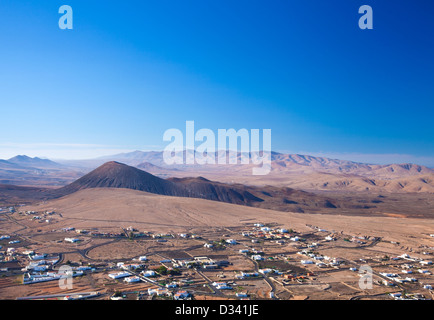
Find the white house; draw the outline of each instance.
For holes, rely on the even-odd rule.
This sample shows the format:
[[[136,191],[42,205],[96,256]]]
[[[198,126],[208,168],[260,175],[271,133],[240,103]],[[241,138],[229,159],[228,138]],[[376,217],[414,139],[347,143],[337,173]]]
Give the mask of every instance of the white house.
[[[119,272],[117,273],[113,273],[108,275],[110,278],[115,279],[123,278],[131,275],[130,274],[129,272]]]
[[[274,272],[274,270],[269,268],[265,269],[259,269],[258,271],[263,274],[266,274]]]
[[[80,266],[76,268],[76,270],[81,271],[93,270],[92,269],[92,268],[88,266]]]
[[[135,276],[131,277],[128,277],[124,279],[125,282],[130,283],[140,282],[142,280],[139,277]]]
[[[248,273],[244,272],[241,272],[241,276],[244,277],[257,277],[259,274],[255,272]]]
[[[28,271],[33,270],[31,271],[40,272],[45,271],[49,268],[48,267],[47,265],[30,265],[32,264],[28,265],[25,269]]]
[[[153,289],[149,288],[148,291],[148,295],[153,296],[151,295],[156,295],[160,296],[169,294],[168,293],[168,290],[165,288],[161,288]]]
[[[218,289],[221,290],[230,290],[233,288],[231,287],[224,282],[214,282],[213,285],[214,286]]]
[[[29,258],[32,260],[40,260],[44,259],[47,255],[45,254],[42,254],[38,255],[34,255]]]
[[[156,275],[155,271],[151,270],[146,270],[148,271],[143,271],[142,274],[143,276],[148,277],[152,277]]]

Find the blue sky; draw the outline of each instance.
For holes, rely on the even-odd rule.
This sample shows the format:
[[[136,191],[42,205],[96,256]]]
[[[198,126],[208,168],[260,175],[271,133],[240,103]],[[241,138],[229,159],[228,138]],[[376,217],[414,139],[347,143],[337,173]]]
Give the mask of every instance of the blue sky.
[[[111,2],[107,1],[21,1],[1,0],[0,6],[0,107],[2,118],[0,129],[0,158],[26,153],[33,156],[57,158],[84,158],[132,150],[161,150],[167,143],[161,138],[168,128],[184,129],[186,120],[194,120],[196,128],[272,129],[272,146],[275,151],[306,153],[367,162],[416,162],[434,167],[434,58],[434,3],[430,1],[331,0],[327,1],[254,0],[140,1]],[[358,8],[365,4],[373,6],[374,30],[360,30]],[[58,8],[66,3],[73,8],[74,30],[60,30]]]

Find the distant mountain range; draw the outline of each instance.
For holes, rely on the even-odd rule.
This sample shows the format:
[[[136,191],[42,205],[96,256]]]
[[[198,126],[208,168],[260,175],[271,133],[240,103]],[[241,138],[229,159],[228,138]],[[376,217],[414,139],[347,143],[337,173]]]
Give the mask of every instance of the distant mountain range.
[[[22,185],[31,186],[59,186],[64,185],[76,179],[84,174],[82,171],[72,169],[69,167],[53,161],[36,157],[32,158],[24,155],[19,155],[7,160],[0,160],[0,183],[3,184]]]
[[[271,151],[272,171],[285,171],[296,170],[301,168],[306,169],[308,168],[317,171],[335,173],[364,174],[368,175],[372,173],[386,175],[390,174],[403,175],[410,175],[430,173],[434,173],[434,169],[419,165],[407,163],[401,164],[391,164],[387,165],[369,164],[345,160],[334,159],[296,154],[284,154]],[[138,166],[144,163],[152,164],[161,168],[170,168],[174,169],[179,168],[183,169],[188,168],[197,168],[201,165],[172,165],[168,166],[163,160],[163,152],[151,151],[133,151],[135,152],[125,153],[102,157],[95,160],[104,161],[110,160],[119,161],[132,166]],[[238,152],[237,157],[240,163],[241,153]],[[185,150],[182,155],[185,159]]]
[[[415,164],[396,164],[382,165],[361,163],[350,161],[303,155],[272,152],[271,157],[272,165],[270,174],[263,176],[252,176],[252,170],[253,164],[243,165],[239,164],[235,165],[167,165],[163,160],[163,153],[159,151],[135,151],[128,153],[124,153],[88,160],[65,160],[56,162],[46,159],[19,156],[6,160],[0,160],[0,183],[16,184],[20,185],[59,186],[66,185],[101,165],[107,162],[116,161],[148,172],[162,178],[182,178],[202,176],[210,180],[228,183],[237,182],[250,185],[271,185],[279,187],[288,187],[310,191],[318,190],[333,191],[418,192],[434,193],[434,169]],[[242,156],[238,153],[238,159]]]
[[[8,163],[14,164],[23,167],[40,168],[38,169],[45,168],[43,169],[50,168],[60,168],[64,167],[63,165],[47,159],[43,159],[36,157],[32,158],[25,155],[18,155],[14,157],[7,160]]]
[[[99,162],[111,159],[139,168],[143,168],[152,173],[161,177],[188,177],[200,175],[209,179],[224,182],[232,182],[237,181],[244,184],[284,186],[304,190],[343,191],[394,192],[423,192],[434,193],[434,170],[424,166],[408,163],[383,165],[362,163],[351,161],[295,154],[284,154],[275,152],[271,153],[271,173],[264,176],[252,176],[252,164],[246,165],[166,165],[163,160],[162,152],[151,152],[135,151],[128,153],[124,153],[98,159]],[[242,155],[238,153],[238,159]]]

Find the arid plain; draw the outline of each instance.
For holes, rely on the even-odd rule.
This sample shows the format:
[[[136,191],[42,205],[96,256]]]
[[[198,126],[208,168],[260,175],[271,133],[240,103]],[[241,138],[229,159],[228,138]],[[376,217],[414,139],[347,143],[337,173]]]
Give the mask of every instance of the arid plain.
[[[159,170],[155,176],[142,171],[143,165],[130,166],[117,162],[108,162],[63,188],[3,185],[0,224],[2,258],[0,286],[0,299],[198,299],[432,299],[434,282],[432,261],[434,246],[433,194],[420,189],[416,192],[407,190],[393,191],[378,185],[372,189],[357,190],[349,185],[338,188],[293,188],[281,181],[288,179],[297,184],[294,174],[273,172],[260,183],[242,170],[224,174],[221,167],[212,170],[170,169],[147,164],[148,171]],[[425,184],[430,185],[425,175],[431,175],[431,169],[411,166],[395,166],[392,172],[385,175],[378,174],[378,179],[425,179]],[[72,288],[61,289],[57,276],[61,266],[69,266],[74,274]],[[351,168],[360,180],[367,170],[390,170],[390,167],[373,168]],[[366,287],[361,284],[366,268],[370,268],[372,286]],[[317,173],[311,166],[304,168],[313,174],[329,175],[325,172]],[[163,179],[169,172],[181,179]],[[200,176],[207,178],[183,178]]]

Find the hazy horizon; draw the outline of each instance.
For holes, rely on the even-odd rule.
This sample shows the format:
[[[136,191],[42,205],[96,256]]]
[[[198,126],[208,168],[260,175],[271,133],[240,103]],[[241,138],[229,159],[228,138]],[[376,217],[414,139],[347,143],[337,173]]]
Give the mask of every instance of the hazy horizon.
[[[411,155],[403,155],[397,154],[393,155],[387,154],[349,154],[344,153],[340,154],[332,153],[319,153],[302,151],[298,152],[294,152],[283,150],[277,151],[276,149],[271,151],[283,154],[295,154],[305,156],[322,157],[336,160],[357,162],[358,163],[383,165],[408,163],[425,166],[434,169],[434,159],[432,158],[415,157]],[[116,156],[120,154],[138,152],[161,152],[164,150],[146,150],[133,149],[129,150],[117,150],[118,152],[101,154],[94,156],[90,156],[86,158],[74,157],[49,157],[41,155],[37,153],[18,153],[10,156],[0,157],[0,160],[7,160],[17,156],[27,156],[32,158],[36,157],[42,159],[48,159],[54,161],[63,161],[98,160],[107,157]],[[395,162],[388,162],[389,158],[394,158]]]

